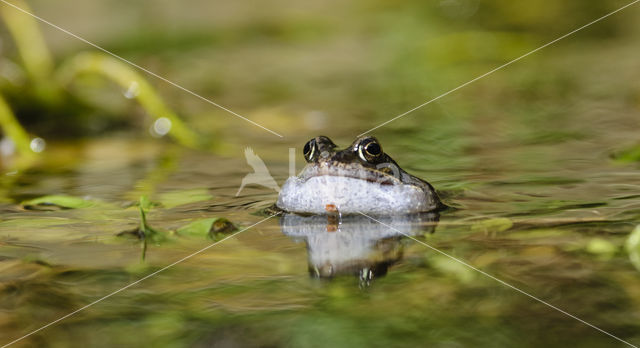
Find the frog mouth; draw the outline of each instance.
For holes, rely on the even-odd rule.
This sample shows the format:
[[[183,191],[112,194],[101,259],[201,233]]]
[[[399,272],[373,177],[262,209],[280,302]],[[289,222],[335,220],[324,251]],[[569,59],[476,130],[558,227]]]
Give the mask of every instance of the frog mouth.
[[[313,178],[325,176],[350,178],[353,179],[361,180],[382,185],[398,185],[403,184],[399,178],[393,175],[377,169],[362,167],[352,168],[354,167],[338,167],[316,166],[307,166],[298,177],[305,182]]]

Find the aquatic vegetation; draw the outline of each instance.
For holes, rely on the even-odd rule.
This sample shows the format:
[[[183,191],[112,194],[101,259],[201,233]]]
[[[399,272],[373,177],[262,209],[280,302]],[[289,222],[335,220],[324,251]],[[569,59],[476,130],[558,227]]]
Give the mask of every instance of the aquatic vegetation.
[[[31,81],[39,96],[49,99],[58,97],[60,90],[50,79],[54,66],[53,59],[38,26],[36,21],[31,16],[16,13],[14,9],[7,6],[0,6],[0,15],[9,31],[15,43],[20,56],[23,68]],[[26,2],[22,0],[18,0],[13,3],[29,11],[31,9]]]
[[[24,208],[30,210],[48,210],[54,207],[61,209],[77,209],[91,207],[96,203],[83,198],[61,195],[51,195],[49,196],[39,197],[20,203]]]
[[[205,236],[214,240],[218,240],[232,232],[237,231],[237,227],[226,218],[207,218],[194,221],[184,226],[177,229],[176,232],[178,235],[191,236]]]
[[[148,243],[159,244],[165,242],[171,238],[170,234],[152,227],[147,220],[146,213],[155,205],[145,196],[141,196],[137,206],[139,214],[139,226],[131,230],[123,231],[117,234],[117,236],[132,236],[141,241],[141,260],[145,261],[148,245]]]
[[[66,88],[77,76],[87,74],[97,74],[113,81],[126,91],[125,96],[136,100],[154,121],[150,128],[153,135],[158,136],[169,135],[183,146],[212,150],[215,143],[211,137],[202,137],[185,124],[179,116],[167,106],[149,82],[129,66],[109,55],[93,52],[81,53],[73,56],[56,68],[35,19],[6,6],[0,6],[0,16],[4,21],[15,43],[21,59],[20,67],[24,70],[28,84],[22,83],[18,86],[3,85],[0,90],[10,97],[8,102],[0,97],[0,125],[6,136],[14,143],[19,157],[34,156],[34,151],[30,151],[30,140],[27,132],[14,115],[11,109],[12,99],[19,99],[16,103],[21,107],[37,110],[37,105],[41,103],[47,112],[35,111],[36,114],[44,113],[56,117],[65,117],[66,132],[87,122],[85,113],[88,107],[80,107],[83,102],[73,95],[73,89]],[[18,0],[15,5],[30,10],[25,2]],[[56,124],[56,120],[45,120],[42,124]],[[22,113],[19,108],[16,113]]]
[[[144,196],[140,196],[138,201],[135,205],[139,207],[140,208],[142,212],[147,212],[152,208],[161,206],[161,204],[157,202],[151,201],[148,197],[143,195]]]
[[[612,156],[615,160],[622,162],[635,162],[640,161],[640,145],[635,145],[619,151],[613,153]]]
[[[179,118],[175,112],[168,108],[154,89],[142,76],[126,64],[103,53],[81,53],[71,58],[61,66],[56,74],[59,82],[63,85],[67,85],[76,77],[81,74],[99,74],[116,82],[126,93],[126,97],[137,100],[140,104],[155,121],[151,128],[153,134],[160,136],[167,134],[183,145],[194,148],[205,147],[203,143],[205,138],[200,136],[193,131]]]
[[[155,243],[159,243],[167,240],[167,234],[153,227],[148,224],[146,216],[146,212],[150,209],[151,206],[146,198],[141,196],[139,208],[140,218],[140,224],[137,230],[138,234],[143,240],[145,244],[145,251],[146,249],[146,244],[147,240],[151,241]]]
[[[27,133],[16,118],[9,106],[0,94],[0,125],[7,137],[9,137],[20,157],[25,158],[34,157],[35,153],[30,148],[31,140]]]
[[[183,226],[178,228],[174,231],[170,230],[166,231],[153,227],[148,223],[147,214],[151,209],[166,208],[163,204],[149,200],[146,196],[141,196],[137,205],[140,223],[135,229],[118,233],[119,236],[132,235],[143,241],[144,245],[144,249],[146,252],[146,241],[148,240],[156,244],[159,244],[173,239],[177,236],[194,237],[208,237],[209,239],[218,240],[227,235],[238,230],[236,226],[226,218],[218,217],[199,219],[194,220]]]
[[[629,256],[630,261],[635,267],[640,272],[640,225],[638,225],[630,234],[627,239],[625,244],[625,248]]]

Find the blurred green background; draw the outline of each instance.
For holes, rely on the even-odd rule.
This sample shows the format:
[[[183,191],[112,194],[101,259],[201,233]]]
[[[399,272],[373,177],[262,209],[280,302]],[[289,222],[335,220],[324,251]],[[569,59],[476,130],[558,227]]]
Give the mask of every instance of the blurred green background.
[[[389,2],[366,1],[308,3],[282,2],[239,2],[228,4],[200,1],[181,3],[166,1],[144,2],[95,1],[88,3],[31,1],[32,9],[47,19],[92,42],[290,138],[303,134],[302,140],[320,132],[349,136],[366,130],[564,34],[625,4],[621,1],[586,2],[582,1],[513,3],[505,1],[446,0],[429,2],[411,1]],[[633,41],[638,32],[637,11],[632,7],[477,83],[388,126],[389,130],[423,128],[451,117],[461,124],[502,113],[521,118],[553,118],[568,109],[573,97],[587,103],[609,91],[638,105],[637,69],[624,68],[635,61]],[[46,138],[102,135],[116,129],[143,135],[159,111],[145,112],[121,95],[129,88],[116,85],[95,74],[85,73],[72,80],[53,77],[72,67],[79,52],[97,50],[55,29],[38,22],[51,53],[51,62],[35,62],[42,66],[29,70],[4,26],[2,38],[2,93],[27,130]],[[166,83],[140,72],[167,106],[205,137],[265,136],[261,130]],[[25,17],[20,12],[3,4],[4,17]],[[603,66],[586,74],[576,67],[588,66],[598,60]],[[24,50],[38,49],[35,40],[27,38]],[[609,78],[612,70],[618,71],[624,78]]]

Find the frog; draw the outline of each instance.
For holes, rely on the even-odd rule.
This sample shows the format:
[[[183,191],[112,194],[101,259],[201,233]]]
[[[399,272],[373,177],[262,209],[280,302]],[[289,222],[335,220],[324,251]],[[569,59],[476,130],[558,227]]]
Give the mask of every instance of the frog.
[[[284,212],[302,214],[361,214],[384,215],[422,213],[442,210],[447,207],[441,201],[434,187],[428,182],[406,172],[383,150],[382,146],[376,137],[367,135],[359,137],[348,147],[341,149],[327,136],[318,136],[309,140],[303,147],[303,155],[307,163],[298,176],[289,177],[280,190],[275,207]]]

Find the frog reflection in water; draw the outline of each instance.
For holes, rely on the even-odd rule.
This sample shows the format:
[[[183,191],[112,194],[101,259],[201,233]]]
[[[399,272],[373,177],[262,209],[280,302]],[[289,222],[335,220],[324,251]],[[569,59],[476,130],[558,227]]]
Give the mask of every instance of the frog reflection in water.
[[[314,214],[325,214],[328,207],[334,207],[342,214],[352,214],[359,213],[379,215],[416,213],[438,210],[444,207],[432,186],[425,181],[411,175],[401,169],[393,159],[382,151],[382,147],[376,138],[370,136],[360,137],[344,150],[337,150],[335,145],[328,137],[318,136],[307,142],[303,150],[305,159],[308,163],[298,176],[289,178],[282,187],[276,205],[279,208],[287,212]]]
[[[352,275],[358,277],[362,285],[369,285],[373,279],[386,275],[388,268],[402,259],[404,244],[401,240],[407,236],[414,236],[434,232],[438,221],[438,213],[428,213],[382,216],[376,218],[380,223],[362,215],[347,215],[338,220],[328,216],[317,215],[305,216],[294,214],[284,214],[280,221],[282,232],[296,241],[303,242],[307,245],[309,273],[312,277],[325,278],[331,278],[342,275]]]
[[[289,178],[280,191],[276,207],[291,214],[284,214],[280,221],[283,233],[307,244],[310,274],[315,277],[328,278],[343,274],[354,274],[367,284],[374,278],[386,274],[388,267],[402,259],[402,237],[434,232],[439,217],[436,211],[445,207],[440,201],[433,187],[428,183],[405,172],[383,150],[377,139],[369,136],[359,138],[344,150],[337,150],[335,144],[327,137],[319,136],[306,143],[303,150],[307,165],[298,176]],[[376,215],[376,221],[358,213]]]

